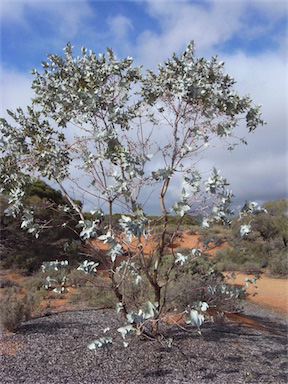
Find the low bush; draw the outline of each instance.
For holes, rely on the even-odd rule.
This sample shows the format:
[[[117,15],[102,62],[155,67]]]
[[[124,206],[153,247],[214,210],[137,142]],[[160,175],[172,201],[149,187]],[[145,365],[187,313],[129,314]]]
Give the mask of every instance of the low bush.
[[[75,270],[71,270],[71,271],[67,276],[69,285],[75,287],[85,287],[87,284],[87,282],[92,282],[92,284],[95,280],[94,277],[89,274],[86,274],[81,271]]]
[[[168,233],[167,232],[164,236],[164,244],[167,246],[171,245],[170,244],[172,234]],[[157,243],[161,241],[161,233],[155,233],[153,237],[153,241],[156,241]]]
[[[27,321],[31,319],[32,312],[34,312],[36,308],[37,308],[40,306],[40,302],[42,298],[42,296],[29,293],[24,297],[23,302],[23,318],[26,322]]]
[[[148,281],[146,276],[142,275],[140,281],[136,283],[136,276],[133,278],[130,277],[125,284],[121,293],[125,295],[125,301],[129,306],[132,310],[136,311],[144,306],[147,302],[153,293],[151,286]]]
[[[261,268],[259,264],[255,262],[251,261],[246,261],[242,267],[241,266],[241,271],[247,274],[256,274],[261,272]]]
[[[229,260],[239,264],[242,269],[248,269],[268,268],[269,274],[273,276],[287,276],[287,263],[288,241],[288,219],[287,215],[288,199],[280,199],[275,201],[268,202],[262,205],[267,211],[266,213],[262,212],[254,216],[252,221],[249,217],[243,218],[243,223],[251,227],[251,232],[246,235],[241,237],[239,233],[241,224],[237,218],[232,220],[230,245],[234,248],[233,252],[238,255],[239,259],[235,261],[232,256]],[[226,256],[224,262],[228,262],[230,254]]]
[[[199,231],[199,228],[198,227],[194,227],[194,228],[189,227],[187,234],[193,236],[193,235],[197,235]]]
[[[84,287],[80,287],[77,293],[71,295],[71,301],[74,303],[78,303],[80,302],[84,304],[89,307],[110,308],[115,308],[116,303],[116,299],[114,293],[111,288],[107,283],[107,281],[103,279],[97,278],[97,280],[95,279],[94,285],[88,281]]]
[[[227,248],[217,251],[215,259],[219,268],[223,271],[234,270],[242,271],[248,273],[248,270],[256,269],[258,273],[261,268],[264,268],[268,265],[269,253],[265,244],[256,244],[244,242],[241,243],[242,247],[231,248]]]
[[[43,288],[45,279],[46,276],[40,271],[36,272],[31,276],[32,277],[27,278],[25,282],[23,284],[24,289],[29,292],[34,292],[39,291]]]
[[[217,263],[226,264],[226,263],[238,265],[239,266],[244,264],[247,260],[241,251],[236,249],[228,248],[223,248],[225,249],[221,249],[216,252],[215,260]]]
[[[227,261],[223,261],[225,262],[218,262],[217,264],[217,268],[220,272],[237,271],[239,270],[239,264]]]
[[[7,287],[3,288],[2,292],[1,293],[3,294],[3,298],[6,295],[15,296],[20,294],[21,292],[21,287],[18,285],[12,285],[11,287]]]
[[[288,275],[288,265],[287,254],[284,250],[284,252],[281,252],[269,261],[268,267],[269,273],[270,274],[277,277],[277,276],[282,277],[287,277]]]
[[[219,270],[216,261],[203,254],[195,259],[188,259],[183,266],[178,266],[173,273],[167,287],[167,299],[165,305],[165,311],[171,311],[177,308],[177,311],[182,311],[194,302],[199,301],[206,301],[210,306],[215,306],[219,309],[227,309],[231,310],[237,308],[239,304],[238,298],[232,296],[227,292],[221,291],[220,286],[226,286],[225,278]],[[163,281],[165,278],[165,270],[168,270],[174,262],[174,259],[172,255],[166,255],[163,262]]]
[[[17,329],[23,319],[24,313],[24,305],[22,301],[14,299],[15,300],[11,300],[11,297],[7,296],[6,296],[2,302],[0,307],[1,309],[1,324],[4,329],[8,331],[13,332]]]
[[[206,229],[200,228],[198,231],[199,237],[199,241],[203,244],[206,249],[208,249],[212,246],[216,246],[220,245],[225,242],[229,241],[231,237],[231,231],[229,227],[225,226],[215,225],[210,228]]]
[[[180,247],[176,248],[176,251],[184,255],[188,255],[191,254],[191,248],[185,247]]]
[[[30,294],[20,297],[15,294],[13,290],[7,290],[5,295],[0,305],[1,317],[1,324],[3,329],[11,332],[15,332],[19,326],[22,321],[30,319],[32,313],[39,302],[35,296]]]

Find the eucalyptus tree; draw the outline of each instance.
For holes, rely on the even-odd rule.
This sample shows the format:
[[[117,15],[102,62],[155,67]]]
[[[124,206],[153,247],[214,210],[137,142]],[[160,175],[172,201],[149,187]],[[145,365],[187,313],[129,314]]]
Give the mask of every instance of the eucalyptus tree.
[[[25,113],[20,107],[15,112],[9,111],[10,120],[1,119],[1,181],[5,192],[9,197],[8,215],[22,215],[22,227],[38,237],[46,223],[35,222],[30,208],[24,205],[25,186],[33,175],[55,181],[70,204],[56,208],[77,216],[81,236],[97,256],[99,240],[110,245],[105,256],[98,254],[97,259],[102,261],[110,271],[111,284],[119,302],[118,309],[131,324],[120,331],[123,336],[136,327],[141,334],[147,321],[153,319],[155,329],[164,310],[171,273],[189,259],[201,257],[201,250],[192,249],[189,257],[173,251],[173,245],[183,218],[187,215],[201,215],[201,225],[206,228],[215,221],[229,223],[230,207],[232,193],[228,188],[228,182],[215,168],[205,181],[196,166],[207,147],[220,144],[231,150],[240,142],[245,143],[245,138],[236,138],[235,129],[242,119],[250,133],[263,123],[259,106],[254,106],[249,96],[241,96],[235,90],[235,80],[224,72],[224,64],[214,57],[210,60],[196,57],[193,41],[179,57],[175,54],[158,68],[157,72],[150,70],[143,74],[142,68],[133,66],[133,59],[129,57],[119,61],[110,48],[106,54],[97,55],[83,47],[81,56],[74,58],[71,44],[66,45],[64,56],[49,54],[47,61],[42,62],[43,71],[33,70],[35,78],[31,86],[36,95]],[[153,296],[144,309],[134,313],[128,308],[125,296],[125,286],[131,274],[138,285],[144,277],[153,289]],[[146,198],[153,193],[153,200],[157,192],[162,215],[156,224],[161,226],[158,242],[148,255],[144,253],[145,247],[152,237],[153,227],[144,211]],[[176,228],[169,238],[173,259],[164,277],[161,270],[166,249],[169,212],[174,212],[179,218]],[[72,198],[68,180],[83,201],[93,205],[90,219],[85,218],[80,206]],[[179,198],[171,207],[167,206],[167,194],[175,178],[180,181]],[[207,306],[203,303],[190,312],[190,321],[199,326]],[[98,230],[103,214],[103,202],[109,212],[110,220],[109,225],[100,237]],[[123,214],[116,228],[112,226],[112,214],[121,208]],[[248,229],[242,228],[243,236]]]

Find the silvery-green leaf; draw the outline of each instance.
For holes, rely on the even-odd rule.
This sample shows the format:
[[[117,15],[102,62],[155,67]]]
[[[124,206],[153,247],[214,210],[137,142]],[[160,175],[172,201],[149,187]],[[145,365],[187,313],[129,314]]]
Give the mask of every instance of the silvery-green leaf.
[[[210,225],[207,219],[205,217],[202,222],[202,227],[205,228],[209,228],[210,226]]]
[[[91,342],[91,343],[87,345],[87,348],[91,350],[95,350],[96,348],[96,344],[93,342]]]
[[[247,235],[251,232],[251,225],[243,224],[245,225],[241,225],[240,229],[240,233],[241,237],[243,237]]]
[[[204,320],[204,316],[197,311],[192,309],[189,314],[189,321],[188,319],[187,323],[190,323],[198,328],[203,324]]]
[[[168,338],[167,340],[167,344],[168,348],[171,348],[173,343],[173,338]]]
[[[137,275],[136,279],[135,280],[135,284],[137,285],[141,282],[142,278],[140,275]]]
[[[201,256],[202,254],[202,250],[198,248],[193,248],[191,251],[191,255],[197,257]]]
[[[177,264],[179,263],[182,267],[183,265],[187,259],[187,256],[180,254],[182,253],[177,252],[176,255],[175,263]]]
[[[122,309],[123,311],[123,303],[120,302],[116,304],[116,313],[119,314]]]
[[[118,328],[117,330],[120,334],[121,333],[122,338],[125,339],[127,334],[131,331],[134,331],[134,327],[131,325],[126,325],[126,326]]]
[[[97,239],[103,241],[107,240],[107,235],[100,235],[100,237],[99,235]]]
[[[149,301],[148,301],[145,306],[144,309],[144,315],[145,319],[148,319],[154,317],[157,313],[157,311],[158,303],[153,303]]]
[[[95,350],[97,346],[99,348],[109,346],[107,345],[112,344],[112,339],[111,337],[107,338],[106,337],[102,337],[100,338],[95,340],[86,346],[91,350]]]
[[[208,311],[206,310],[210,307],[209,306],[206,302],[202,302],[201,307],[200,308],[202,312]]]

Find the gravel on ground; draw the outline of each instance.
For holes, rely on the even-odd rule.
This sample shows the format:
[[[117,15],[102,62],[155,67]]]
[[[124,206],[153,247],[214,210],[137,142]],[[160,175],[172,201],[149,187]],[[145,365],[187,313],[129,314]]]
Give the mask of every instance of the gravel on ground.
[[[103,328],[116,329],[122,325],[121,318],[117,317],[114,310],[89,310],[65,312],[23,322],[15,334],[3,334],[1,340],[2,360],[0,378],[1,384],[63,384],[91,384],[95,383],[104,384],[188,384],[214,383],[218,384],[233,383],[263,383],[268,384],[287,383],[287,322],[276,314],[246,302],[244,311],[248,316],[266,326],[267,330],[251,328],[234,322],[219,324],[208,323],[204,325],[201,337],[194,328],[182,329],[176,326],[163,330],[165,337],[173,337],[173,343],[170,349],[166,339],[158,341],[146,341],[140,338],[131,338],[129,346],[125,348],[119,332],[111,346],[105,349],[88,350],[87,344],[96,338],[103,335]]]

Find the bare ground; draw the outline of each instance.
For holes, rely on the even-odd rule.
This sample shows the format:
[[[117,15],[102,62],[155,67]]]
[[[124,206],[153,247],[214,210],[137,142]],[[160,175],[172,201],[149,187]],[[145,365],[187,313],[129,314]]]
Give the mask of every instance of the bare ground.
[[[164,341],[145,341],[138,338],[132,339],[128,348],[124,348],[120,337],[116,338],[113,346],[105,350],[90,351],[86,346],[90,341],[101,335],[104,327],[118,328],[121,324],[120,319],[114,315],[114,310],[90,310],[59,313],[22,323],[16,334],[2,335],[2,362],[0,374],[1,383],[54,384],[86,384],[96,383],[111,384],[117,383],[144,384],[233,383],[287,383],[287,322],[277,314],[249,303],[245,303],[245,312],[252,324],[260,324],[261,326],[248,327],[242,323],[229,321],[221,325],[208,323],[203,328],[202,337],[191,327],[185,331],[177,326],[170,328],[167,337],[172,335],[174,339],[172,348],[168,348]]]

